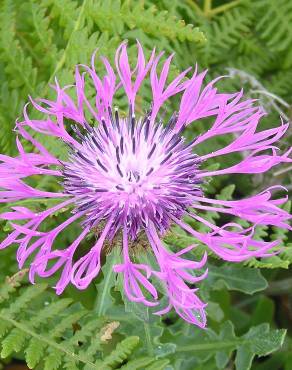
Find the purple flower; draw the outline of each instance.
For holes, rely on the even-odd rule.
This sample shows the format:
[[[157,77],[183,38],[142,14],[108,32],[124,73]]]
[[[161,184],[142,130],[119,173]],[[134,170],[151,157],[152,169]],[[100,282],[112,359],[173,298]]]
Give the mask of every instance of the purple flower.
[[[205,305],[196,294],[198,282],[207,276],[200,272],[207,259],[206,253],[200,262],[188,260],[185,256],[195,245],[172,253],[160,239],[172,225],[177,225],[192,235],[225,261],[241,262],[251,257],[272,256],[279,241],[267,242],[253,237],[256,225],[271,225],[287,229],[290,215],[279,207],[286,201],[286,197],[273,199],[273,187],[243,200],[225,201],[204,197],[201,184],[206,177],[228,174],[248,174],[261,173],[282,162],[290,162],[289,151],[281,155],[273,144],[285,134],[289,124],[282,123],[279,127],[257,132],[257,125],[264,113],[263,109],[254,105],[254,100],[242,100],[242,92],[231,94],[217,93],[214,80],[202,87],[206,71],[198,74],[197,67],[189,79],[189,68],[167,84],[172,55],[162,63],[162,53],[156,55],[154,50],[147,62],[139,41],[136,67],[131,69],[128,59],[127,45],[124,41],[117,50],[115,60],[116,73],[106,58],[100,57],[106,72],[102,77],[96,74],[94,54],[91,67],[81,65],[76,68],[74,85],[61,88],[56,80],[56,100],[31,100],[31,105],[43,115],[44,119],[31,119],[24,107],[24,121],[16,123],[16,131],[35,148],[34,152],[26,152],[18,138],[16,142],[19,154],[14,158],[1,154],[0,173],[1,203],[37,198],[52,198],[60,201],[55,206],[39,213],[19,205],[11,206],[11,211],[0,214],[2,219],[11,221],[13,230],[1,244],[1,249],[18,243],[17,259],[20,269],[30,257],[30,279],[33,284],[35,276],[48,277],[59,271],[60,278],[56,285],[57,294],[61,293],[70,282],[80,289],[85,289],[99,273],[101,266],[101,253],[105,243],[121,238],[123,263],[113,267],[116,272],[123,275],[125,293],[129,300],[156,307],[160,297],[153,282],[160,280],[169,301],[167,307],[155,313],[162,314],[173,308],[184,320],[202,327],[206,325]],[[157,268],[142,264],[135,263],[131,249],[135,248],[135,241],[141,233],[145,236],[157,262]],[[31,134],[32,130],[64,142],[69,150],[67,160],[58,159]],[[193,153],[197,145],[213,137],[232,133],[233,140],[229,145],[201,157]],[[153,98],[151,108],[143,115],[136,116],[136,98],[140,88],[149,74]],[[236,165],[212,171],[205,170],[205,163],[211,158],[238,152],[248,153]],[[183,136],[184,128],[195,120],[213,116],[213,126],[189,143]],[[245,228],[234,222],[219,227],[203,218],[200,211],[214,211],[244,219],[250,226]],[[49,176],[62,186],[60,192],[49,192],[32,187],[25,180],[34,175]],[[55,240],[72,223],[80,224],[80,233],[76,240],[64,249],[56,249]],[[41,231],[42,222],[67,206],[73,210],[66,220],[51,230]],[[179,113],[174,113],[164,125],[159,117],[172,96],[180,96]],[[122,116],[112,105],[117,92],[123,92],[128,100],[128,116]],[[90,232],[96,239],[88,253],[77,260],[75,251]],[[210,231],[204,234],[194,229],[184,221],[185,215],[209,227]],[[86,92],[88,84],[95,87],[94,104]],[[162,64],[160,74],[157,64]]]

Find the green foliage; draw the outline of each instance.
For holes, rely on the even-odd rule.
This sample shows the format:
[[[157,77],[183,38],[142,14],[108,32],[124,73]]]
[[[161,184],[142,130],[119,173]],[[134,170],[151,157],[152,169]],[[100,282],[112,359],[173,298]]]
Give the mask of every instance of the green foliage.
[[[218,369],[225,369],[233,352],[236,351],[235,362],[235,370],[246,370],[251,368],[252,359],[255,355],[264,356],[279,348],[283,343],[285,335],[285,330],[271,330],[268,324],[263,324],[253,327],[243,336],[237,337],[234,332],[234,328],[231,322],[227,321],[222,325],[218,334],[215,333],[211,330],[207,330],[207,333],[201,337],[195,334],[191,336],[191,341],[186,342],[186,338],[179,332],[175,334],[180,337],[177,351],[179,357],[181,353],[196,353],[196,358],[193,364],[203,362],[211,355],[215,355],[216,364]],[[187,364],[184,365],[189,368]]]
[[[249,32],[249,26],[251,23],[251,14],[243,12],[237,8],[225,13],[222,17],[219,17],[217,22],[212,22],[209,24],[206,23],[207,37],[210,41],[206,44],[205,51],[207,53],[206,58],[213,63],[219,62],[225,59],[225,55],[221,51],[228,50],[238,43],[238,40],[242,38],[242,34]]]
[[[55,369],[194,370],[234,369],[239,370],[290,370],[292,345],[291,336],[291,306],[287,303],[291,297],[291,278],[292,246],[289,231],[275,228],[257,227],[255,237],[262,240],[284,240],[278,254],[270,258],[250,260],[236,265],[221,262],[209,251],[209,276],[200,285],[200,296],[207,302],[208,328],[203,331],[184,322],[172,311],[163,319],[152,314],[156,309],[129,302],[123,292],[122,281],[111,268],[120,261],[119,248],[114,248],[103,260],[101,272],[95,282],[84,293],[69,287],[62,297],[57,297],[46,284],[28,285],[25,270],[6,278],[17,271],[14,246],[1,252],[0,265],[0,319],[1,355],[4,364],[13,362],[15,358],[25,361],[29,368],[51,370]],[[148,55],[154,46],[159,50],[176,53],[171,75],[197,62],[200,69],[209,68],[209,79],[230,73],[231,78],[222,79],[218,84],[219,90],[234,91],[244,86],[247,95],[259,99],[269,113],[262,125],[271,128],[279,122],[279,115],[291,120],[292,74],[292,4],[285,0],[235,0],[231,1],[159,0],[25,0],[21,1],[1,0],[0,8],[0,153],[15,154],[15,136],[12,130],[18,117],[21,121],[23,105],[28,101],[28,96],[50,98],[55,94],[49,86],[56,76],[61,85],[72,83],[75,63],[89,63],[94,50],[113,58],[117,46],[124,39],[129,39],[129,51],[132,56],[136,37],[141,41]],[[209,179],[202,185],[206,194],[224,200],[234,200],[257,193],[265,188],[280,183],[291,189],[292,173],[287,171],[270,172],[267,176],[238,176]],[[199,244],[190,254],[198,261],[207,248],[179,228],[174,227],[165,237],[165,241],[171,250],[178,250],[194,243]],[[66,149],[59,141],[36,134],[37,139],[60,158],[66,158]],[[204,143],[198,150],[198,154],[205,154],[227,145],[231,138],[221,137]],[[52,200],[19,201],[17,206],[28,206],[37,212],[50,206]],[[210,122],[200,121],[186,130],[186,135],[189,140],[203,131]],[[220,225],[230,220],[218,212],[204,212],[205,220]],[[60,236],[59,245],[69,245],[75,237],[76,230],[72,229]],[[149,106],[151,99],[150,91],[147,87],[138,94],[143,108]],[[149,250],[133,256],[142,263],[154,263]],[[210,168],[226,167],[234,158],[218,159],[210,162]],[[53,227],[67,215],[64,210],[48,220],[48,225]],[[49,188],[53,186],[47,177],[35,180],[39,187]],[[280,149],[286,150],[291,144],[291,131],[280,143]],[[200,232],[209,231],[208,227],[192,220],[187,220]],[[0,231],[1,241],[11,226],[6,222]],[[124,101],[122,97],[115,102],[124,110]],[[157,287],[162,296],[165,287],[161,284]],[[88,96],[93,97],[94,91],[89,87]],[[289,328],[284,344],[285,331],[282,327]],[[1,204],[1,212],[7,211],[6,207]],[[96,69],[101,68],[97,60]],[[245,226],[242,220],[235,220]]]
[[[113,304],[113,299],[111,293],[111,289],[115,286],[116,282],[116,275],[113,270],[113,265],[120,263],[120,259],[119,249],[117,248],[112,251],[112,253],[107,256],[106,262],[102,270],[103,278],[100,283],[96,285],[97,291],[98,292],[96,300],[94,309],[98,316],[104,315],[107,311]]]
[[[10,134],[15,120],[20,114],[28,95],[36,96],[48,92],[47,84],[57,75],[62,83],[69,82],[72,76],[72,68],[75,64],[88,62],[93,51],[98,48],[103,52],[112,56],[117,45],[128,33],[128,39],[138,37],[151,49],[151,37],[157,38],[156,44],[165,45],[172,40],[187,40],[193,43],[205,43],[205,36],[200,30],[177,19],[165,12],[158,12],[154,5],[148,6],[139,1],[137,2],[113,0],[109,2],[86,0],[81,2],[70,0],[59,1],[55,0],[45,0],[40,2],[35,0],[27,0],[23,2],[15,2],[11,0],[5,0],[1,3],[0,14],[0,79],[2,88],[0,94],[0,106],[1,110],[0,119],[2,129],[0,135],[1,150],[11,154],[14,149],[13,141]],[[142,32],[135,34],[138,28]],[[7,110],[7,104],[13,108]]]
[[[292,7],[291,3],[283,0],[276,2],[264,0],[259,0],[257,4],[258,11],[265,11],[264,15],[260,20],[257,26],[257,30],[261,32],[261,38],[265,40],[270,48],[274,51],[281,51],[289,49],[292,45],[292,33],[291,29],[292,13]]]
[[[207,279],[208,284],[212,285],[219,284],[223,284],[230,290],[237,290],[243,292],[247,294],[253,294],[258,291],[264,290],[267,286],[267,282],[261,274],[260,271],[252,268],[242,267],[230,265],[225,265],[224,268],[216,266],[210,266],[209,268],[208,281]]]
[[[5,283],[1,286],[0,319],[0,333],[2,338],[1,347],[1,357],[6,358],[16,352],[22,352],[29,368],[34,369],[38,363],[46,370],[51,370],[60,368],[67,369],[99,369],[110,370],[126,362],[128,369],[132,367],[130,358],[132,353],[139,342],[139,337],[132,336],[122,339],[115,345],[108,348],[108,354],[101,356],[102,348],[111,340],[115,325],[111,331],[112,323],[103,317],[97,317],[85,309],[79,304],[73,303],[72,299],[66,298],[57,299],[54,295],[48,292],[46,284],[38,284],[24,288],[19,288],[21,280],[25,275],[25,271],[21,271],[14,276],[6,279]],[[155,364],[154,359],[146,358],[139,359],[135,358],[132,363],[139,361],[143,365]],[[159,362],[156,363],[159,369]]]
[[[99,27],[100,29],[123,34],[126,32],[126,27],[131,30],[135,29],[139,29],[146,33],[155,37],[164,36],[171,40],[179,39],[181,41],[185,41],[185,40],[202,43],[206,41],[204,34],[197,28],[194,28],[191,24],[185,25],[184,21],[178,20],[174,17],[169,15],[167,11],[158,12],[156,7],[153,5],[145,7],[142,2],[133,2],[129,1],[121,2],[116,0],[112,0],[108,2],[98,1],[92,1],[89,7],[93,19]]]

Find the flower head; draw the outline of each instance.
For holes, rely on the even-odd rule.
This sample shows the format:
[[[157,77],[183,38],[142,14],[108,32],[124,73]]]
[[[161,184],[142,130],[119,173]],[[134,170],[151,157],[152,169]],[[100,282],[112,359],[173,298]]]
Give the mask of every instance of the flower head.
[[[45,99],[31,100],[32,107],[43,114],[43,119],[31,119],[24,107],[24,121],[16,123],[16,132],[36,149],[27,153],[18,137],[16,142],[19,154],[14,158],[0,155],[0,203],[36,198],[52,198],[58,201],[56,205],[37,214],[25,206],[12,205],[10,211],[2,213],[0,218],[11,221],[13,230],[1,244],[2,249],[14,243],[18,244],[17,258],[20,268],[30,258],[30,280],[34,283],[35,276],[48,277],[60,270],[60,277],[55,288],[59,295],[70,282],[80,289],[85,289],[99,273],[101,266],[101,254],[106,242],[121,238],[123,262],[114,266],[114,271],[123,275],[125,293],[129,300],[151,306],[158,306],[160,296],[154,283],[160,279],[169,301],[167,307],[156,312],[161,315],[173,308],[184,320],[202,327],[206,325],[205,305],[197,295],[197,284],[208,274],[200,272],[207,260],[207,254],[198,262],[184,257],[195,246],[190,246],[180,251],[171,252],[161,240],[162,235],[175,223],[226,261],[239,262],[252,257],[272,256],[279,241],[267,242],[253,238],[256,225],[271,225],[289,229],[287,222],[291,215],[279,207],[287,198],[272,199],[274,187],[242,200],[226,201],[204,197],[201,184],[206,177],[237,173],[248,174],[261,173],[282,162],[291,162],[289,155],[291,150],[281,155],[273,144],[285,134],[289,124],[257,133],[257,124],[265,112],[251,100],[242,100],[242,92],[231,94],[218,93],[215,87],[216,80],[202,87],[206,72],[198,73],[197,67],[189,78],[189,68],[167,84],[172,55],[165,60],[159,74],[158,67],[162,60],[162,53],[157,55],[154,49],[147,62],[141,44],[137,44],[138,54],[135,68],[131,69],[127,52],[127,45],[124,41],[117,49],[114,68],[105,57],[100,57],[106,71],[103,78],[96,73],[94,54],[91,67],[80,65],[76,67],[75,84],[61,88],[56,80],[54,101]],[[132,250],[137,239],[143,233],[156,259],[156,268],[134,261]],[[212,158],[236,152],[249,152],[235,166],[209,171],[204,169],[205,162]],[[195,154],[196,146],[213,137],[233,133],[233,140],[229,145],[203,156]],[[202,217],[199,211],[214,211],[244,219],[250,226],[245,228],[234,222],[219,227]],[[36,140],[32,132],[50,136],[66,144],[67,159],[57,158],[42,144]],[[149,77],[153,97],[150,109],[142,115],[137,113],[136,98],[142,83]],[[187,125],[206,117],[213,117],[213,125],[209,130],[189,142],[183,135]],[[25,179],[35,175],[49,176],[62,186],[58,192],[41,190],[30,185]],[[72,224],[80,224],[80,235],[65,249],[56,248],[56,237]],[[41,232],[41,225],[49,217],[68,206],[72,208],[66,220],[51,230]],[[128,100],[128,114],[123,116],[112,104],[117,93],[123,92]],[[174,95],[180,96],[180,105],[165,123],[161,113]],[[95,235],[95,240],[89,251],[80,258],[75,257],[80,244],[90,233]],[[207,226],[211,230],[204,234],[194,229],[183,219],[186,215]],[[89,83],[95,87],[94,103],[87,95],[86,87]],[[75,101],[69,94],[69,89],[75,90]]]

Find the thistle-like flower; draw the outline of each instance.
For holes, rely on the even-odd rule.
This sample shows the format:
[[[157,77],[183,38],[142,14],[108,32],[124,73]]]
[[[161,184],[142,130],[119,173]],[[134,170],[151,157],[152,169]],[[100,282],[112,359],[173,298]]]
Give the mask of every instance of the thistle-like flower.
[[[36,149],[27,153],[18,137],[16,142],[19,153],[15,159],[1,154],[0,202],[13,202],[35,198],[54,198],[59,201],[52,207],[37,214],[23,205],[11,205],[11,211],[2,213],[0,218],[11,221],[13,230],[1,244],[1,249],[18,243],[17,259],[20,268],[30,259],[30,280],[34,283],[35,276],[48,277],[59,271],[60,277],[55,288],[59,295],[70,282],[80,289],[85,289],[99,273],[101,266],[101,253],[105,244],[120,237],[122,263],[114,266],[114,271],[123,275],[125,293],[129,300],[151,306],[158,305],[160,296],[153,282],[160,278],[169,302],[166,308],[158,309],[157,314],[164,314],[173,308],[185,321],[204,327],[206,323],[205,305],[196,294],[198,282],[206,277],[207,272],[196,273],[204,267],[207,259],[206,252],[200,261],[189,260],[185,256],[194,246],[177,251],[170,251],[161,239],[172,225],[178,225],[226,261],[239,262],[252,257],[272,256],[279,241],[265,242],[253,237],[256,225],[271,225],[287,229],[290,215],[279,207],[287,198],[272,199],[273,188],[269,188],[258,194],[242,200],[226,201],[204,197],[201,185],[205,178],[228,174],[249,174],[262,173],[282,162],[292,162],[288,156],[291,150],[281,155],[273,144],[285,134],[288,124],[256,133],[257,123],[265,113],[253,100],[242,100],[242,92],[231,94],[217,93],[214,80],[202,87],[206,71],[198,74],[197,67],[189,78],[189,68],[167,84],[172,55],[165,60],[158,72],[163,53],[156,55],[154,49],[147,63],[141,45],[137,43],[138,56],[135,68],[131,69],[128,59],[127,45],[124,41],[116,51],[115,70],[106,58],[100,57],[106,71],[103,78],[96,73],[94,55],[91,67],[80,65],[76,67],[75,85],[61,88],[56,80],[56,101],[44,99],[31,100],[32,107],[43,114],[43,119],[30,119],[25,106],[23,122],[17,122],[15,130]],[[195,154],[197,145],[213,137],[232,133],[233,140],[229,145],[203,156]],[[32,131],[50,136],[65,143],[68,151],[66,160],[57,158],[34,137]],[[156,268],[135,261],[135,242],[142,233],[157,260]],[[204,169],[209,159],[236,152],[248,153],[235,166],[209,171]],[[137,115],[136,95],[149,74],[152,93],[152,105],[145,114]],[[214,211],[244,219],[251,226],[244,228],[234,221],[220,227],[203,218],[201,211]],[[214,120],[211,128],[190,142],[183,137],[186,125],[207,117]],[[62,186],[59,192],[51,192],[32,187],[25,179],[35,175],[49,176]],[[80,225],[80,234],[72,244],[62,249],[55,243],[57,236],[73,223]],[[59,211],[71,207],[66,220],[51,230],[41,231],[41,223]],[[180,96],[180,105],[167,122],[163,122],[163,112],[172,96]],[[125,94],[128,101],[128,114],[123,116],[112,104],[117,92]],[[95,235],[95,241],[87,253],[78,259],[77,249],[88,234]],[[185,215],[208,227],[210,231],[204,234],[194,229],[184,220]],[[87,93],[87,85],[95,87],[94,103]],[[70,88],[76,94],[75,102],[69,93]]]

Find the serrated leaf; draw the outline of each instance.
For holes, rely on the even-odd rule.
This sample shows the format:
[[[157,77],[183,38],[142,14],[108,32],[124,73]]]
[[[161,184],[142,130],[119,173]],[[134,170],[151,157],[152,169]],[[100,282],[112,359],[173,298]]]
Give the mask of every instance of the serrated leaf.
[[[31,320],[31,325],[35,327],[37,327],[42,323],[51,318],[53,318],[60,312],[61,312],[69,306],[72,301],[72,300],[68,298],[64,298],[64,299],[54,302],[48,304],[44,309],[39,312],[38,317]]]
[[[4,300],[8,299],[9,295],[15,291],[20,285],[21,281],[23,280],[27,270],[21,270],[19,271],[11,277],[6,277],[5,282],[5,283],[1,285],[0,290],[0,302],[1,304]]]
[[[8,322],[1,320],[0,321],[0,338],[2,338],[12,326],[12,324]]]
[[[36,285],[30,286],[24,291],[25,292],[21,295],[10,304],[9,309],[6,309],[10,316],[12,316],[16,314],[27,306],[32,300],[38,296],[43,292],[44,292],[47,287],[47,284],[40,284]]]
[[[135,336],[131,336],[127,338],[126,338],[119,343],[118,343],[116,347],[109,355],[104,358],[103,363],[104,366],[109,366],[113,367],[122,363],[139,343],[139,337]]]
[[[25,357],[27,364],[27,366],[31,369],[33,369],[40,361],[43,355],[46,345],[35,338],[32,338],[29,343],[28,347],[25,350]]]
[[[206,279],[206,283],[214,288],[221,284],[225,285],[228,289],[233,290],[237,290],[243,292],[247,294],[252,294],[259,291],[264,290],[268,285],[266,280],[261,274],[259,270],[251,268],[238,266],[234,265],[223,265],[219,267],[218,266],[210,265],[209,268],[208,279]]]
[[[279,330],[270,330],[268,324],[263,324],[252,328],[242,337],[243,343],[239,349],[236,356],[235,363],[237,370],[246,370],[250,369],[252,361],[255,355],[261,356],[265,356],[278,349],[283,345],[284,339],[287,331],[283,329]]]
[[[62,359],[63,353],[60,352],[60,351],[53,349],[52,349],[47,357],[45,358],[44,363],[44,370],[57,370],[61,364],[62,363]]]
[[[1,357],[4,358],[8,357],[10,355],[14,352],[19,352],[22,348],[24,344],[26,337],[23,332],[16,328],[15,328],[8,334],[2,342],[2,346]]]
[[[221,190],[219,194],[216,195],[216,199],[223,200],[231,200],[232,198],[232,196],[235,190],[235,186],[236,185],[232,184],[225,187]]]
[[[252,328],[244,335],[238,338],[235,334],[233,325],[229,320],[221,326],[219,335],[210,329],[208,329],[203,332],[188,331],[188,337],[183,337],[181,332],[176,332],[173,339],[177,344],[177,348],[176,357],[180,356],[180,354],[191,353],[196,355],[196,361],[203,363],[208,360],[211,356],[216,356],[217,367],[223,369],[226,365],[234,351],[237,351],[236,359],[237,370],[249,370],[251,361],[255,355],[263,356],[277,350],[283,343],[285,337],[286,331],[282,329],[280,330],[271,330],[268,324],[263,324]],[[182,359],[186,358],[183,355]]]
[[[79,368],[73,360],[68,360],[70,359],[64,361],[66,362],[62,364],[64,365],[62,365],[64,369],[71,370],[79,370]],[[86,370],[86,367],[83,369]]]

